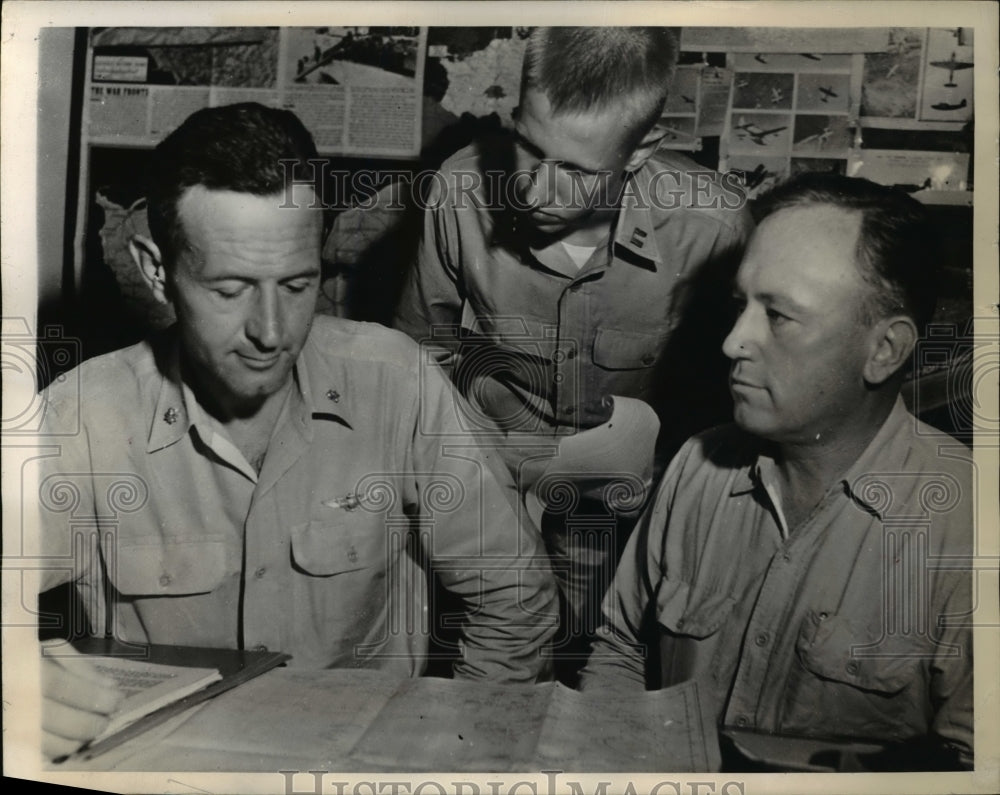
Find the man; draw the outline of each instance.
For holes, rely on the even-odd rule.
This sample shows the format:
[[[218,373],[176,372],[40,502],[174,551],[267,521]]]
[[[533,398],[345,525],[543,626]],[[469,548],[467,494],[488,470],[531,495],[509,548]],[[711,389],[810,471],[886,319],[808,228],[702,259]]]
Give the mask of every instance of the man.
[[[936,751],[918,760],[892,757],[896,766],[970,764],[972,751],[972,652],[969,625],[972,516],[969,450],[909,415],[899,395],[905,366],[934,307],[935,285],[931,232],[923,206],[904,194],[860,179],[810,173],[776,189],[766,201],[734,284],[739,314],[725,344],[736,423],[695,436],[679,451],[629,543],[604,603],[605,623],[583,675],[583,687],[666,686],[694,678],[723,726],[769,733],[865,739]]]
[[[93,630],[130,642],[277,650],[292,654],[291,664],[312,667],[373,667],[415,676],[424,669],[428,647],[424,568],[433,570],[466,611],[456,677],[533,682],[546,668],[541,651],[554,630],[555,588],[536,531],[520,524],[512,507],[514,488],[502,467],[497,477],[458,422],[457,396],[435,366],[421,366],[417,346],[403,335],[377,326],[312,317],[319,281],[323,215],[316,186],[290,179],[317,156],[311,136],[292,113],[248,104],[198,111],[158,146],[153,156],[148,201],[151,238],[135,237],[132,252],[157,300],[174,304],[178,324],[165,335],[93,360],[47,393],[46,435],[62,447],[40,477],[43,551],[68,569],[49,571],[48,586],[71,579],[84,598]],[[45,750],[62,755],[96,735],[114,702],[83,665],[45,660]],[[65,388],[78,380],[82,395]]]
[[[666,28],[538,28],[528,38],[523,64],[521,96],[512,136],[472,144],[445,162],[426,199],[425,225],[416,263],[405,283],[394,324],[437,352],[476,413],[470,421],[505,433],[499,447],[524,491],[536,476],[525,470],[526,462],[573,433],[607,422],[613,396],[638,399],[654,407],[661,425],[659,456],[664,461],[688,435],[728,416],[728,405],[713,399],[712,384],[723,383],[724,370],[712,371],[724,330],[704,323],[713,288],[728,284],[750,225],[740,194],[686,157],[658,148],[668,131],[659,122],[677,58],[677,32]],[[566,529],[570,516],[547,514],[542,529],[573,612],[595,614],[629,524],[614,528],[615,513],[596,487],[582,492],[575,516],[610,521],[617,535],[607,550],[576,548]],[[648,477],[653,463],[636,461],[630,474]],[[656,436],[655,422],[643,428],[646,436]]]

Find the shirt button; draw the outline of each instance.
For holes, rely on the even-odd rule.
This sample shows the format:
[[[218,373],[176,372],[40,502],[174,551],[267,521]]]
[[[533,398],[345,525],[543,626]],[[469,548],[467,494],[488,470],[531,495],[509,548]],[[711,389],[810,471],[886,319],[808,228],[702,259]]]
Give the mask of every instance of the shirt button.
[[[265,575],[266,571],[266,567],[262,566],[256,569],[254,573],[255,578],[260,579]]]
[[[824,611],[819,613],[818,617],[821,621],[825,621],[828,617],[829,616],[828,612]]]
[[[741,715],[736,718],[736,725],[740,727],[745,727],[749,725],[749,720],[745,715]]]
[[[652,365],[655,361],[655,356],[651,354],[646,354],[648,355],[643,356],[641,360],[642,364],[648,366]]]
[[[846,668],[847,673],[853,676],[857,674],[859,670],[859,666],[857,662],[852,661],[852,662],[847,663]]]
[[[769,640],[769,637],[767,633],[759,633],[755,638],[755,644],[759,647],[766,646]]]
[[[256,644],[252,650],[258,652],[264,652],[268,651],[267,645],[262,644]]]
[[[172,580],[171,576],[167,574],[162,574],[159,579],[159,584],[164,587],[170,584]]]

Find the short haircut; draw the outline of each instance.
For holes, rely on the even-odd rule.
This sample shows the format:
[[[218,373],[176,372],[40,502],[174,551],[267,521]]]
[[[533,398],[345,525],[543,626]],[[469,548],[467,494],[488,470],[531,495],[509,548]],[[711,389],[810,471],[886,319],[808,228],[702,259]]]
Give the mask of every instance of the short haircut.
[[[879,319],[900,314],[909,315],[922,335],[934,314],[940,277],[939,258],[926,207],[900,189],[883,186],[865,179],[846,177],[831,173],[806,172],[778,185],[759,201],[756,214],[760,220],[783,209],[821,205],[832,206],[861,214],[861,224],[856,247],[855,260],[862,278],[872,289],[870,298],[861,309],[863,321],[868,325]]]
[[[318,195],[322,169],[318,165],[314,168],[307,162],[319,158],[312,136],[294,113],[251,102],[197,110],[155,148],[147,180],[147,203],[150,232],[166,263],[170,263],[187,244],[179,221],[177,204],[185,190],[194,186],[266,196],[282,193],[290,177],[313,183]]]
[[[679,29],[656,27],[541,27],[534,30],[528,38],[522,67],[521,94],[530,88],[541,90],[546,95],[554,112],[581,112],[607,109],[625,104],[634,137],[640,138],[650,129],[661,114],[677,61],[679,45]]]

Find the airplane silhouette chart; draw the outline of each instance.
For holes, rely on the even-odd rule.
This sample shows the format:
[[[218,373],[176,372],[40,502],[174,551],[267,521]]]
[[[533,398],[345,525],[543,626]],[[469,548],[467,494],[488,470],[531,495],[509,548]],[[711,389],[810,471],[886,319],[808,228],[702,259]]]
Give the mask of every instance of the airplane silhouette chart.
[[[762,184],[766,178],[777,176],[774,172],[768,171],[762,162],[755,167],[752,171],[738,169],[736,170],[743,182],[745,187],[749,190],[756,188]]]
[[[967,107],[967,99],[963,98],[957,103],[949,103],[944,101],[933,104],[931,107],[936,110],[945,111],[955,111]]]
[[[733,84],[736,90],[732,99],[732,107],[739,110],[762,109],[787,109],[791,107],[794,93],[795,79],[793,73],[743,72],[734,73]]]
[[[770,145],[766,139],[787,129],[787,126],[781,126],[767,129],[763,129],[754,122],[746,122],[742,116],[737,124],[733,128],[739,136],[745,140],[749,140],[758,145],[763,146]]]
[[[821,102],[827,103],[831,98],[837,98],[840,96],[835,92],[833,91],[832,87],[826,87],[820,86],[818,89],[821,94]]]
[[[956,53],[952,52],[950,60],[944,61],[931,61],[929,65],[939,68],[949,70],[948,82],[944,83],[944,87],[951,88],[958,87],[954,80],[954,75],[956,71],[973,68],[974,63],[966,61],[961,61],[956,59]]]
[[[903,184],[898,183],[893,185],[892,187],[900,189],[908,193],[914,193],[923,190],[931,189],[932,185],[931,177],[927,177],[922,184],[911,183]]]
[[[827,125],[819,132],[805,137],[800,140],[795,142],[796,146],[800,147],[810,143],[815,143],[816,149],[824,149],[833,134],[833,130],[831,126]]]

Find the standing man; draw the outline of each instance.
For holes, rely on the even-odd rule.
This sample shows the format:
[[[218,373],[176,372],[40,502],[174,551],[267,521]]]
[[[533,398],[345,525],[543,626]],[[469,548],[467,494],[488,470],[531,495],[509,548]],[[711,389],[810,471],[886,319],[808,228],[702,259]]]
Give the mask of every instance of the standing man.
[[[132,252],[157,300],[174,304],[178,323],[164,335],[89,361],[47,392],[44,437],[58,448],[40,474],[41,551],[52,563],[46,588],[71,580],[83,597],[93,631],[127,642],[274,650],[292,654],[291,664],[310,667],[372,667],[417,676],[425,668],[428,644],[427,576],[434,573],[464,609],[457,677],[531,683],[546,671],[542,650],[555,630],[555,588],[536,530],[520,524],[512,507],[513,484],[501,466],[496,475],[458,421],[461,400],[435,366],[422,366],[414,342],[379,326],[313,317],[319,278],[323,218],[317,186],[290,181],[293,169],[308,172],[317,154],[310,134],[291,112],[244,104],[197,111],[154,151],[148,195],[151,238],[135,237]],[[98,734],[114,701],[82,666],[45,659],[44,736],[49,755],[66,753]]]
[[[662,687],[694,678],[722,726],[774,734],[831,737],[909,744],[914,756],[894,758],[890,765],[944,767],[971,765],[973,722],[970,555],[972,538],[971,454],[963,445],[910,416],[898,391],[920,333],[933,314],[936,285],[932,234],[924,208],[906,194],[859,179],[809,173],[773,191],[738,272],[734,294],[740,312],[723,348],[730,361],[736,423],[693,437],[677,455],[629,543],[604,603],[605,623],[583,675],[583,687]]]
[[[673,28],[537,28],[528,40],[523,63],[521,96],[512,136],[475,143],[446,160],[429,193],[422,242],[399,303],[395,324],[437,354],[476,413],[471,422],[501,431],[500,450],[524,492],[532,483],[528,461],[546,445],[609,420],[612,396],[639,399],[653,408],[660,423],[659,458],[662,462],[690,434],[728,416],[726,400],[713,400],[713,383],[724,384],[724,368],[713,367],[724,330],[705,323],[714,293],[727,287],[751,224],[741,196],[716,174],[675,153],[659,149],[666,132],[659,122],[677,59],[678,39]],[[601,597],[631,522],[608,505],[598,485],[580,491],[573,514],[547,511],[540,522],[575,628],[568,634],[585,638],[596,628]],[[622,475],[629,481],[649,480],[654,462],[635,460]],[[570,532],[571,525],[610,528],[610,533]],[[655,420],[640,427],[645,437],[656,436]]]

